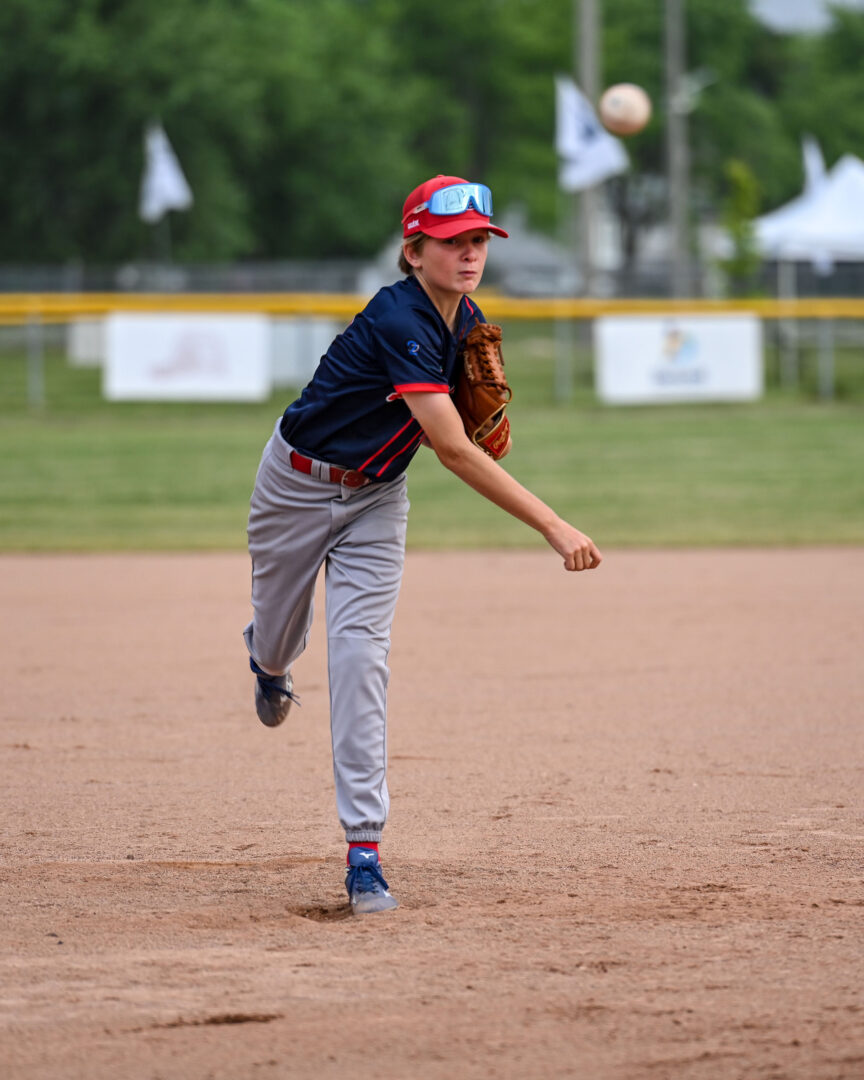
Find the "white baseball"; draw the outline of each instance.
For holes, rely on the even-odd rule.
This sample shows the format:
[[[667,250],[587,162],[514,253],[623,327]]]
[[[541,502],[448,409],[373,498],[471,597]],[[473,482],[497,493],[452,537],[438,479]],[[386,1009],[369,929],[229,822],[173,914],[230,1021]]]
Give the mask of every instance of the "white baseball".
[[[642,130],[650,119],[652,110],[651,101],[645,91],[637,85],[629,83],[621,83],[609,87],[601,97],[599,105],[600,119],[608,130],[619,135],[632,135]]]

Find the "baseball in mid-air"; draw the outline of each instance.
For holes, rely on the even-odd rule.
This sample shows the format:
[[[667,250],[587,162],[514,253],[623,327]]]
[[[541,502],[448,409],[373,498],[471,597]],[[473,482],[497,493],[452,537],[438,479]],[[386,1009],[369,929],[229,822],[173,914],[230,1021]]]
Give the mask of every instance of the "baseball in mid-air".
[[[645,127],[651,116],[652,108],[650,98],[640,86],[630,83],[620,83],[609,87],[602,95],[599,105],[600,120],[609,131],[619,135],[631,135],[639,132]]]

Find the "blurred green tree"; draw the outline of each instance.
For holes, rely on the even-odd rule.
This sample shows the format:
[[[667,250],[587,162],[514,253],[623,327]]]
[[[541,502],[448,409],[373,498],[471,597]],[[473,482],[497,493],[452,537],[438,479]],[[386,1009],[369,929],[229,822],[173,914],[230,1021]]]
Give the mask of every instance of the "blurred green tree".
[[[177,251],[188,257],[212,258],[236,253],[252,242],[246,191],[239,174],[262,135],[257,116],[258,78],[241,46],[245,29],[240,5],[229,0],[153,0],[145,6],[130,0],[81,0],[73,6],[61,0],[5,0],[0,7],[0,104],[4,137],[0,142],[0,259],[7,261],[123,260],[148,251],[150,235],[136,214],[143,161],[143,131],[148,120],[161,117],[193,190],[195,203],[190,212],[177,220]]]
[[[357,0],[322,0],[294,5],[283,0],[256,0],[248,24],[249,61],[261,84],[257,117],[265,131],[252,165],[243,178],[253,207],[255,242],[249,253],[266,259],[282,256],[330,257],[370,255],[399,226],[393,212],[413,185],[419,168],[409,139],[415,119],[413,85],[400,80],[398,51],[393,47],[392,30],[374,3]]]
[[[740,296],[754,294],[755,278],[761,263],[761,258],[755,243],[753,221],[759,212],[760,196],[759,189],[751,167],[739,159],[731,159],[725,164],[724,172],[728,187],[728,192],[724,201],[722,220],[733,245],[732,254],[726,259],[720,261],[721,268],[727,276],[732,294]]]
[[[829,165],[846,152],[864,156],[864,110],[862,106],[862,58],[864,54],[864,11],[836,7],[831,9],[832,25],[824,35],[798,37],[790,41],[790,60],[781,70],[778,80],[777,95],[778,106],[790,131],[811,134],[817,137]]]
[[[745,0],[688,0],[686,46],[688,118],[693,208],[691,217],[721,216],[728,185],[725,167],[729,159],[738,159],[751,170],[768,205],[775,205],[801,189],[800,145],[777,105],[778,73],[788,59],[789,39],[772,33],[752,15]],[[666,218],[666,93],[663,60],[664,20],[662,5],[633,0],[604,0],[604,83],[627,81],[643,84],[655,103],[652,119],[645,132],[626,141],[634,169],[611,185],[614,204],[622,223],[627,262],[635,258],[639,228]]]
[[[190,212],[172,215],[174,256],[184,260],[371,255],[399,227],[395,218],[406,191],[434,172],[453,172],[492,185],[498,211],[519,202],[535,227],[552,230],[559,204],[554,143],[554,74],[572,70],[573,0],[464,0],[458,5],[406,5],[403,0],[227,0],[5,0],[0,7],[0,173],[0,262],[123,261],[154,254],[153,233],[137,216],[145,124],[161,118],[196,198]],[[746,0],[688,0],[687,68],[702,75],[703,89],[693,94],[689,129],[696,214],[719,216],[728,187],[723,167],[733,157],[747,164],[769,209],[794,195],[801,187],[800,135],[807,131],[819,136],[829,157],[864,145],[864,114],[860,109],[860,58],[864,49],[864,13],[835,9],[833,29],[819,37],[775,35],[752,16]],[[638,0],[603,0],[603,82],[634,81],[646,87],[655,104],[649,128],[626,143],[634,168],[610,187],[632,258],[640,229],[666,215],[662,5]]]

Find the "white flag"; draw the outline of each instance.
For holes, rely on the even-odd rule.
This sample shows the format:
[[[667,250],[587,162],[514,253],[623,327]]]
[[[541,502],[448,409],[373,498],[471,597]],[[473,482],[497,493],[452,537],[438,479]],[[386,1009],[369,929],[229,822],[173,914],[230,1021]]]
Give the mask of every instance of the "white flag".
[[[140,218],[149,223],[158,222],[168,210],[187,210],[192,204],[194,198],[165,132],[160,124],[151,124],[145,132],[145,167],[142,181],[139,205]]]
[[[556,149],[560,159],[559,172],[559,184],[563,191],[571,192],[591,187],[628,169],[629,160],[622,144],[601,125],[591,104],[571,78],[560,76],[556,78]]]
[[[802,149],[805,181],[804,186],[805,195],[811,193],[817,189],[825,179],[827,170],[820,146],[814,137],[807,135],[802,139]]]

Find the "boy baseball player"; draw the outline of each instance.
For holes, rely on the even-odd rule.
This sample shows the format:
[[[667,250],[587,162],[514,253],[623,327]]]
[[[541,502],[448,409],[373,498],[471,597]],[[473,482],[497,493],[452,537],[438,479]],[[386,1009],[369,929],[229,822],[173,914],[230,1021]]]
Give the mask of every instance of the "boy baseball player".
[[[603,558],[591,539],[561,518],[469,440],[452,400],[460,345],[483,314],[469,298],[481,282],[490,236],[508,236],[491,222],[492,198],[487,186],[440,174],[411,191],[403,207],[402,279],[380,291],[333,342],[300,397],[285,410],[263,452],[250,505],[248,535],[253,571],[253,618],[244,632],[255,682],[256,710],[264,725],[279,726],[296,700],[290,669],[307,645],[316,577],[324,565],[331,725],[337,809],[348,845],[346,886],[353,911],[359,914],[397,907],[380,869],[379,846],[389,807],[386,773],[386,702],[390,630],[402,577],[408,506],[405,471],[421,444],[431,447],[442,464],[484,497],[541,533],[571,572],[597,568]]]

